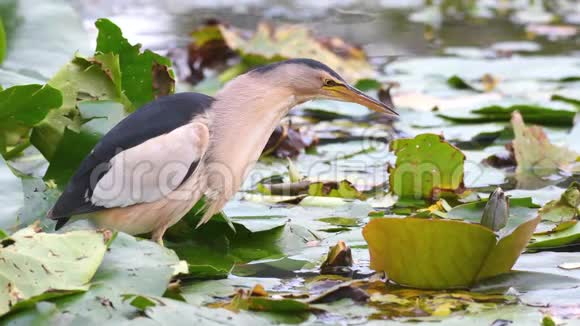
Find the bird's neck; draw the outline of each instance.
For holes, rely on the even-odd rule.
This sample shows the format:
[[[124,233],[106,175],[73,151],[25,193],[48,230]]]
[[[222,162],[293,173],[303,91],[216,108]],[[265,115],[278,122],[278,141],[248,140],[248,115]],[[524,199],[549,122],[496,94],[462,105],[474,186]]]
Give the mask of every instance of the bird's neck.
[[[208,197],[220,197],[213,200],[222,200],[224,205],[227,200],[237,192],[262,152],[268,139],[284,115],[299,102],[294,94],[286,88],[278,88],[271,85],[261,85],[239,78],[230,83],[218,94],[210,112],[210,141],[206,164],[213,165],[213,168],[207,169],[213,174],[213,179],[208,179]]]

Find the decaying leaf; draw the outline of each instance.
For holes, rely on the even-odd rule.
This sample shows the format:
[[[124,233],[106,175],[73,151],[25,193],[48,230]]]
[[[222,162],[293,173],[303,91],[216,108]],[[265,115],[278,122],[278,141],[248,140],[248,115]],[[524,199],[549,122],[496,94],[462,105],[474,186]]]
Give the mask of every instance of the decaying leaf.
[[[483,293],[457,290],[455,291],[430,291],[402,288],[389,285],[382,282],[373,282],[368,285],[367,291],[370,295],[369,304],[379,310],[370,317],[373,319],[390,319],[400,317],[423,317],[434,316],[441,317],[448,316],[456,312],[461,312],[466,311],[474,313],[487,310],[496,309],[500,305],[504,305],[515,304],[517,301],[515,297],[501,293]]]
[[[464,192],[463,175],[463,171],[465,156],[460,150],[444,140],[441,136],[433,134],[421,134],[412,139],[398,139],[392,142],[390,148],[397,157],[395,167],[390,169],[389,179],[391,192],[404,199],[422,199],[435,200],[450,193],[454,194]]]
[[[321,182],[315,182],[310,184],[308,189],[308,193],[310,196],[327,197],[336,197],[348,199],[364,199],[365,195],[360,192],[347,180],[343,180],[338,182],[331,181]]]
[[[575,161],[579,154],[566,148],[564,148],[551,144],[542,128],[537,126],[526,126],[521,114],[517,111],[513,112],[511,121],[515,137],[513,143],[514,152],[517,163],[516,173],[521,176],[525,176],[537,178],[543,178],[558,172],[559,170],[568,166],[571,162]]]
[[[286,125],[278,125],[270,137],[261,155],[271,155],[280,158],[289,158],[298,156],[304,149],[314,146],[318,143],[318,139],[314,133],[308,131],[290,127]]]
[[[558,200],[553,200],[547,203],[539,210],[539,214],[542,219],[554,222],[562,222],[574,219],[580,216],[580,184],[574,181],[564,192]]]
[[[353,262],[351,250],[344,241],[340,240],[335,246],[329,248],[329,252],[326,259],[322,264],[320,268],[320,274],[342,274],[346,272],[350,272],[350,267],[352,266]]]
[[[266,23],[260,23],[252,34],[213,20],[193,32],[195,40],[190,50],[190,57],[189,61],[194,75],[191,79],[197,81],[203,78],[202,68],[225,66],[225,61],[233,57],[234,52],[241,58],[242,63],[231,67],[232,72],[224,73],[220,79],[226,80],[239,74],[254,66],[292,58],[311,58],[323,62],[334,69],[350,82],[373,76],[373,70],[367,61],[363,50],[358,47],[349,44],[338,38],[315,38],[307,27],[296,25],[283,25],[275,27]]]
[[[49,234],[40,232],[38,228],[33,225],[13,234],[10,238],[10,242],[3,241],[3,246],[0,250],[0,316],[20,304],[80,291],[86,291],[89,287],[89,283],[100,264],[106,251],[106,247],[103,234],[93,231],[74,231],[62,234]]]

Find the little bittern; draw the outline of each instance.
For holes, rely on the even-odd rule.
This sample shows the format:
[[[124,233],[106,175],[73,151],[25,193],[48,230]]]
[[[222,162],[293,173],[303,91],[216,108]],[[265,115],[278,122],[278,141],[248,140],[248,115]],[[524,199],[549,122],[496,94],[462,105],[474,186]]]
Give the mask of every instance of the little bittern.
[[[269,137],[283,116],[296,105],[313,99],[328,99],[358,103],[378,112],[396,114],[393,108],[366,95],[348,84],[333,70],[318,61],[307,59],[293,59],[256,68],[232,80],[214,97],[193,93],[181,93],[159,98],[147,104],[128,116],[106,134],[82,162],[61,196],[47,215],[57,221],[57,230],[71,218],[90,218],[97,226],[134,234],[152,233],[153,240],[160,241],[166,229],[181,219],[201,197],[205,197],[205,213],[199,224],[204,223],[221,210],[227,202],[238,190],[250,170],[258,159]]]

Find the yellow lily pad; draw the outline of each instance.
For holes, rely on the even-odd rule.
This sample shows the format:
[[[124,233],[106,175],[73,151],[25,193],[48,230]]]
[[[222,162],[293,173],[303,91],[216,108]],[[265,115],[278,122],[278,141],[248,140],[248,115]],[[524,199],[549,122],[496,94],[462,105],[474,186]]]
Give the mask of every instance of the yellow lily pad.
[[[509,272],[530,238],[539,220],[538,217],[525,221],[508,234],[498,240],[496,234],[486,227],[457,220],[385,217],[374,219],[364,227],[363,234],[368,244],[371,260],[371,269],[386,272],[388,278],[401,285],[426,289],[466,288],[483,279]]]

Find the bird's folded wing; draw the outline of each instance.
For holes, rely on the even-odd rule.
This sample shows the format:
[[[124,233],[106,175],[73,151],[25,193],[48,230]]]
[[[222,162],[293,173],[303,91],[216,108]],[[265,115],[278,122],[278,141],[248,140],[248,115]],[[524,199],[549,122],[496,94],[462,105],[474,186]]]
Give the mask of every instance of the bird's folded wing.
[[[63,193],[46,216],[55,219],[93,212],[117,205],[124,206],[153,200],[182,182],[192,173],[205,149],[203,139],[208,133],[204,123],[207,118],[205,114],[215,99],[204,95],[195,93],[180,93],[159,98],[141,108],[124,119],[102,138],[92,151],[83,161],[65,188]],[[176,182],[157,181],[159,177]],[[97,195],[93,194],[98,185]]]
[[[114,156],[110,162],[110,168],[95,185],[90,200],[93,205],[106,208],[119,207],[124,207],[140,203],[154,202],[164,197],[168,196],[192,175],[199,161],[207,149],[209,134],[206,124],[194,122],[178,128],[169,133],[150,139],[139,145],[121,152]]]

